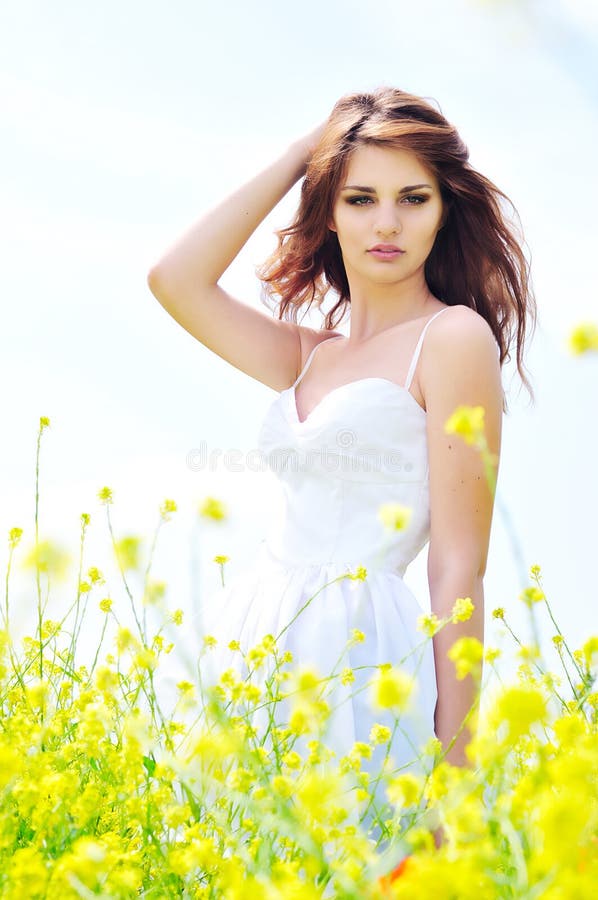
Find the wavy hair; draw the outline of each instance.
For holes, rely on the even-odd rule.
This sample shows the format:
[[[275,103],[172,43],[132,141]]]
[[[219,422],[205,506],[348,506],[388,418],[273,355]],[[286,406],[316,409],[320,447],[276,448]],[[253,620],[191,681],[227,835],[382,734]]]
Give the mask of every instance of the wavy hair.
[[[507,196],[468,163],[469,151],[453,125],[426,100],[395,88],[382,87],[370,93],[355,93],[341,97],[335,105],[309,163],[301,187],[299,208],[291,225],[277,231],[278,247],[256,271],[263,284],[262,300],[272,308],[272,300],[279,319],[297,321],[298,311],[315,303],[318,309],[331,288],[339,297],[325,316],[325,329],[334,329],[350,307],[349,285],[336,232],[328,228],[336,197],[350,156],[357,147],[369,144],[411,151],[438,181],[445,211],[444,224],[425,263],[424,273],[429,290],[446,304],[469,306],[486,319],[497,341],[501,366],[511,358],[510,349],[515,339],[518,372],[533,399],[533,390],[523,371],[523,353],[528,316],[535,326],[537,312],[517,212]],[[507,203],[518,222],[510,221],[502,207]]]

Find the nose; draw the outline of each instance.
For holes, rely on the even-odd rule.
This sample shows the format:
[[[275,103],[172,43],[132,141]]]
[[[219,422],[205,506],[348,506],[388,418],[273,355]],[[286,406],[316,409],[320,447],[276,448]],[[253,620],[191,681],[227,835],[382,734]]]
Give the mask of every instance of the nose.
[[[398,234],[402,229],[399,211],[394,203],[392,204],[380,204],[378,208],[378,215],[375,226],[375,230],[377,234],[382,235]]]

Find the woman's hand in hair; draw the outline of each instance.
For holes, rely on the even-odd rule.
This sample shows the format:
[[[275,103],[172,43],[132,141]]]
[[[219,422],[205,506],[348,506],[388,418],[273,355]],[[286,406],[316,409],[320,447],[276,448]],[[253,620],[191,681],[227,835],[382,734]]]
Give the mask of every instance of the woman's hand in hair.
[[[296,143],[300,144],[304,152],[305,164],[307,167],[317,146],[328,124],[328,119],[327,119],[315,128],[299,139]]]

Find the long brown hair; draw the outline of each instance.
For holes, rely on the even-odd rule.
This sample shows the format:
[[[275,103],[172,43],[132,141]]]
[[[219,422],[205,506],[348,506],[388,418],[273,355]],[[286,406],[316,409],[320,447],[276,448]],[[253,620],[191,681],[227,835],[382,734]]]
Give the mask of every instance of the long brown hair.
[[[325,329],[334,329],[350,307],[349,286],[336,233],[328,228],[336,196],[351,153],[362,144],[409,150],[437,177],[446,217],[424,266],[425,278],[432,293],[448,305],[465,305],[477,311],[489,323],[500,350],[500,365],[511,358],[510,349],[515,336],[517,369],[533,400],[534,393],[523,371],[523,351],[528,316],[535,327],[536,308],[519,225],[509,221],[501,206],[506,202],[519,222],[515,208],[507,196],[468,163],[469,151],[454,126],[426,100],[394,88],[383,87],[372,92],[345,95],[335,104],[324,131],[308,165],[301,189],[300,203],[293,224],[276,232],[279,246],[256,272],[263,283],[263,300],[271,309],[274,296],[278,317],[297,321],[298,309],[315,304],[319,308],[331,287],[339,299],[325,315]]]

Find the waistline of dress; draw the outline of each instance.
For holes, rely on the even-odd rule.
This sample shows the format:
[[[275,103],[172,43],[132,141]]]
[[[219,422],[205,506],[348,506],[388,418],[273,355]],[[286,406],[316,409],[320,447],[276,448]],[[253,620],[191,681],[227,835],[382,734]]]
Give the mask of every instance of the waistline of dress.
[[[363,573],[364,569],[367,574],[376,573],[392,574],[403,579],[407,565],[392,565],[386,562],[379,562],[374,559],[365,557],[359,560],[348,560],[339,557],[315,560],[301,560],[277,557],[264,541],[258,551],[258,564],[268,564],[290,570],[314,570],[328,568],[335,568],[346,574],[351,574],[358,579]]]

